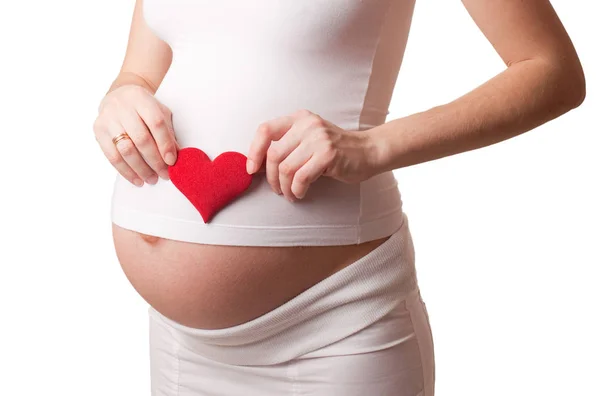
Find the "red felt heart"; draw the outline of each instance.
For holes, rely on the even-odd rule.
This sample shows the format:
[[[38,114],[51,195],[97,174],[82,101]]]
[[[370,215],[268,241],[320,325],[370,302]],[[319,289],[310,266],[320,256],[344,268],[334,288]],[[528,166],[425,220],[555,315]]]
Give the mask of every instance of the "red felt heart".
[[[206,224],[220,210],[242,193],[251,185],[252,175],[248,174],[246,170],[247,157],[243,154],[233,151],[223,152],[212,161],[202,150],[192,147],[187,147],[178,151],[178,156],[175,164],[168,167],[169,176],[174,185],[180,190],[199,212]]]

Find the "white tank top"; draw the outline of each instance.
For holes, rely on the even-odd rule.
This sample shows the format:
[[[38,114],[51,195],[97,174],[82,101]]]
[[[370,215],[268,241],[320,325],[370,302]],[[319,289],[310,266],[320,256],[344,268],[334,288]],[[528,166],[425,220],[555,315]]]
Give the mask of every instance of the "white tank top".
[[[172,110],[175,134],[180,147],[199,147],[212,159],[226,151],[238,151],[246,156],[259,123],[305,108],[348,131],[365,130],[384,123],[404,52],[414,7],[414,0],[144,0],[144,18],[155,34],[169,44],[173,51],[172,65],[154,96]],[[356,244],[388,236],[400,228],[403,222],[402,203],[396,180],[392,172],[385,172],[361,183],[346,184],[324,176],[312,184],[303,200],[291,202],[271,190],[264,173],[255,174],[250,187],[205,223],[197,210],[171,182],[160,179],[157,184],[136,187],[117,174],[112,202],[112,221],[125,228],[165,238],[197,243],[246,246],[337,245]]]

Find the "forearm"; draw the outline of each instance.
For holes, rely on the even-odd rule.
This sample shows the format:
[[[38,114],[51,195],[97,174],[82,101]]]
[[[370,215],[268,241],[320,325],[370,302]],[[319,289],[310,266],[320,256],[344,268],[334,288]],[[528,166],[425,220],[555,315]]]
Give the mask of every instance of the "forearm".
[[[530,130],[566,112],[580,104],[585,94],[585,84],[580,73],[558,68],[551,63],[537,59],[523,61],[510,66],[504,71],[465,95],[447,104],[435,107],[429,110],[391,121],[370,130],[378,148],[378,168],[380,172],[391,170],[437,159],[490,145],[510,138]]]

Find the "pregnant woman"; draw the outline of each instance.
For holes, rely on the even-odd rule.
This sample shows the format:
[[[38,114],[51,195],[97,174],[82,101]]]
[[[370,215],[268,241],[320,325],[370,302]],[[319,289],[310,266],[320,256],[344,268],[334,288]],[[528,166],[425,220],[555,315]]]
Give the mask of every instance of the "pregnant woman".
[[[153,395],[194,396],[200,395],[431,396],[434,392],[434,352],[428,317],[419,292],[412,240],[393,170],[493,144],[523,133],[580,105],[585,95],[585,80],[575,49],[548,0],[462,0],[468,11],[507,65],[506,70],[458,99],[423,112],[385,122],[401,63],[413,14],[414,0],[265,0],[243,1],[137,0],[126,54],[120,73],[101,102],[94,129],[98,143],[117,172],[112,207],[114,243],[124,274],[149,305],[151,388]]]

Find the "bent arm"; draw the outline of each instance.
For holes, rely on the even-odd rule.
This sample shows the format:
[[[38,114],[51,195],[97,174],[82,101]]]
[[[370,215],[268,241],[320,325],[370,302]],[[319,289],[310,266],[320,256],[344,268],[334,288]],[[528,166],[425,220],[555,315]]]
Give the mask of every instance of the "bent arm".
[[[123,85],[132,84],[140,85],[153,93],[155,93],[167,72],[171,64],[172,58],[172,51],[168,44],[163,41],[155,35],[145,22],[143,15],[143,0],[137,0],[135,6],[129,36],[125,57],[120,72],[112,84],[107,93]]]
[[[585,79],[579,59],[568,35],[548,0],[463,0],[464,5],[475,22],[507,65],[504,71],[456,100],[429,110],[391,121],[372,129],[372,135],[377,145],[379,168],[383,171],[392,170],[487,146],[510,138],[530,130],[580,105],[585,98]]]

